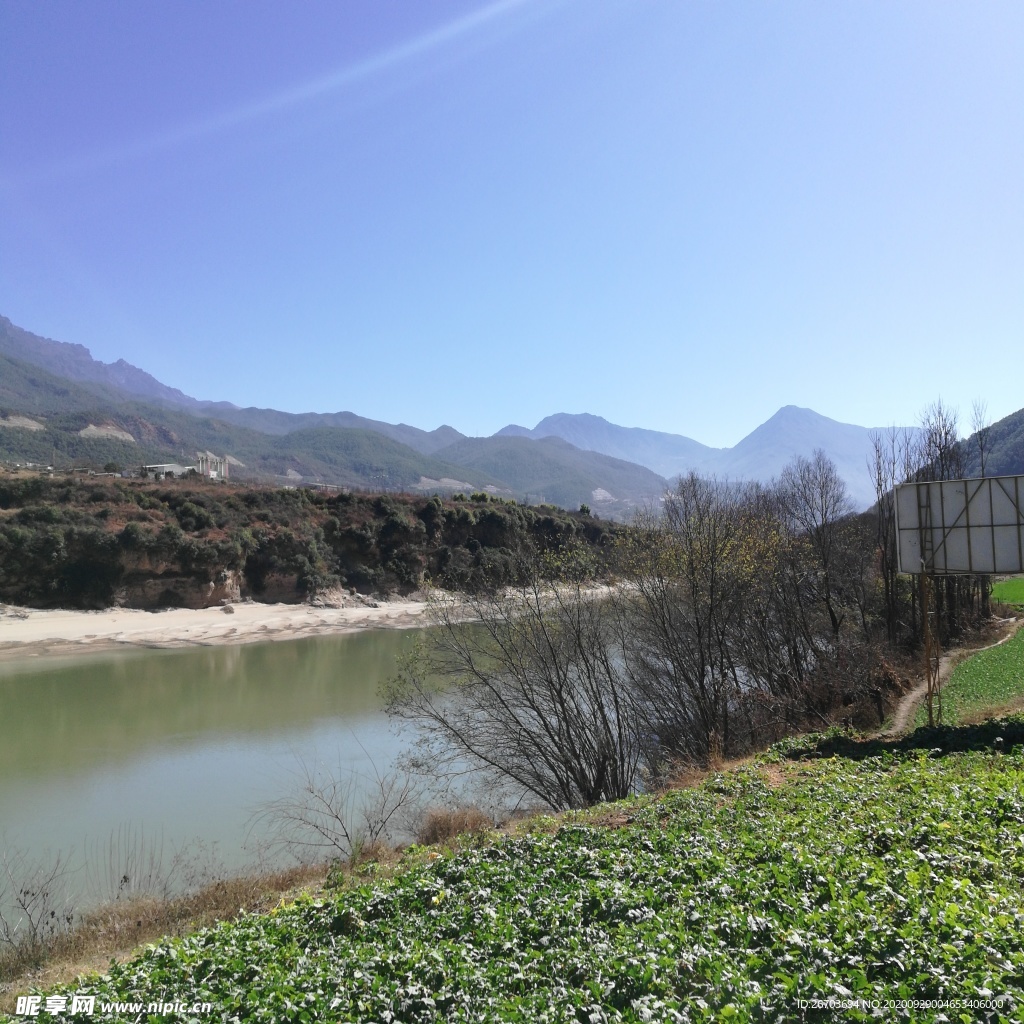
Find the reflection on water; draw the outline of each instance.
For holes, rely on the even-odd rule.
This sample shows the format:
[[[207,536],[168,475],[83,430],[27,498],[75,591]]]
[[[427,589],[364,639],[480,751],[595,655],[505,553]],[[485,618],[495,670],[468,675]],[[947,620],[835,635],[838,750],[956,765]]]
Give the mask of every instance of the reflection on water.
[[[395,673],[400,656],[410,651],[421,631],[381,630],[339,636],[217,648],[104,654],[46,663],[0,663],[0,839],[9,847],[33,851],[83,849],[104,843],[128,825],[175,847],[197,838],[215,845],[227,866],[237,867],[251,858],[243,847],[247,825],[257,808],[291,788],[297,763],[319,761],[358,771],[387,770],[405,741],[392,731],[380,707],[379,684]]]
[[[206,746],[239,737],[272,736],[333,718],[353,720],[379,713],[378,683],[394,673],[398,655],[411,648],[412,636],[405,631],[382,631],[245,646],[91,656],[47,665],[0,664],[0,777],[73,776],[92,767],[130,760],[153,748]]]

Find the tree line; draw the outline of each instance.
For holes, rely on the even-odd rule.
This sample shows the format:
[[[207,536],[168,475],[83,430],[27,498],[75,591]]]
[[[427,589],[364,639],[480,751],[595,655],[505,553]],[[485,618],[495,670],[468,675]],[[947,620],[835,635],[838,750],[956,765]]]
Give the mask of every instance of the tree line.
[[[185,480],[156,484],[114,479],[100,481],[39,477],[0,479],[0,601],[35,607],[99,608],[118,601],[130,604],[147,583],[161,605],[184,604],[190,595],[232,573],[240,580],[243,596],[298,600],[314,598],[342,587],[366,594],[410,593],[429,579],[439,586],[468,590],[514,582],[526,552],[542,552],[575,543],[593,549],[599,566],[617,531],[616,524],[550,507],[533,508],[479,494],[457,501],[412,495],[333,493],[299,489],[238,487]]]
[[[585,806],[655,786],[685,766],[707,766],[751,751],[801,729],[839,724],[876,726],[903,685],[897,665],[921,643],[920,609],[915,586],[896,571],[892,489],[904,479],[955,478],[964,468],[953,415],[939,403],[929,410],[920,431],[879,434],[873,458],[879,501],[868,513],[855,514],[837,469],[821,451],[794,459],[773,484],[732,484],[689,473],[666,495],[661,508],[640,516],[616,541],[613,560],[614,586],[595,590],[589,552],[571,547],[532,560],[515,585],[458,598],[445,592],[434,596],[434,633],[388,690],[389,711],[419,726],[418,742],[409,762],[441,777],[480,772],[492,786],[507,786],[557,809]],[[986,579],[955,578],[939,587],[941,631],[946,642],[988,614]]]

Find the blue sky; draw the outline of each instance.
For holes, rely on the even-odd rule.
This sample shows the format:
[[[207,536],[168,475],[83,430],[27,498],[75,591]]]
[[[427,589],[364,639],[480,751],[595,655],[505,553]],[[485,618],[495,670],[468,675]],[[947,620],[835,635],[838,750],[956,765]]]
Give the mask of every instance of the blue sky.
[[[124,358],[194,396],[299,411],[351,410],[369,417],[482,434],[559,411],[596,413],[616,422],[685,434],[712,445],[731,445],[786,403],[870,427],[911,421],[937,396],[959,408],[966,429],[972,400],[983,399],[993,420],[1024,404],[1024,4],[985,2],[700,2],[696,0],[439,0],[67,2],[4,0],[0,15],[0,313],[33,332],[84,345],[105,362]]]

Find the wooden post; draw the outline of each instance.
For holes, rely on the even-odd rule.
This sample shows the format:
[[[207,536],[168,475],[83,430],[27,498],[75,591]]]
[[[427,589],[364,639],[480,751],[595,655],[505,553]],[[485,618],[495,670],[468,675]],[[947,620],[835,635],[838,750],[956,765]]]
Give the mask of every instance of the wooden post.
[[[924,655],[927,684],[928,725],[933,726],[942,722],[941,690],[939,683],[939,668],[941,652],[937,628],[938,623],[933,623],[932,581],[928,573],[920,573],[920,589],[924,647]]]

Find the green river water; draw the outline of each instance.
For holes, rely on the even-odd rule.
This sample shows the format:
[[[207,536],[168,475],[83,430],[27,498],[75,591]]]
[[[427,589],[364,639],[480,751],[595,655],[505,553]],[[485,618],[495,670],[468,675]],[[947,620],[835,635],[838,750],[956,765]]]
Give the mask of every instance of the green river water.
[[[4,851],[36,864],[62,852],[80,876],[74,888],[102,897],[119,859],[161,860],[165,871],[177,850],[189,846],[228,870],[237,871],[255,863],[263,834],[253,819],[268,802],[295,791],[301,766],[325,765],[347,777],[386,772],[409,739],[394,730],[382,711],[378,685],[395,673],[399,657],[412,649],[420,630],[380,630],[329,637],[188,650],[103,653],[70,659],[0,663],[0,842]]]

